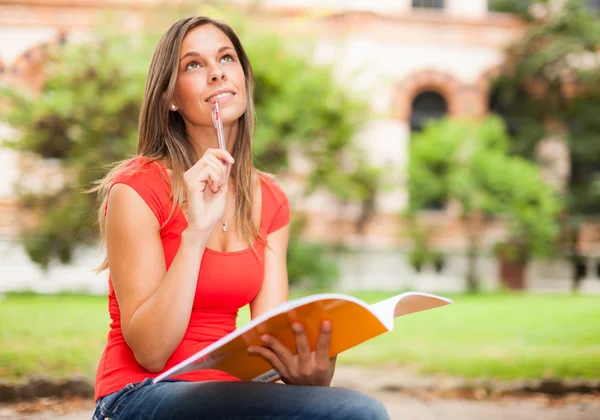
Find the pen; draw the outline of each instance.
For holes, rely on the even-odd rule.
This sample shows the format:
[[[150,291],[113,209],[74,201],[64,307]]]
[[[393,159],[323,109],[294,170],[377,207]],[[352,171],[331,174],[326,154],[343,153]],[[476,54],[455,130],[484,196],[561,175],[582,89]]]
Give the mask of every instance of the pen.
[[[223,127],[220,114],[219,103],[216,99],[212,104],[212,118],[213,124],[217,132],[218,142],[220,150],[226,150],[223,132]]]

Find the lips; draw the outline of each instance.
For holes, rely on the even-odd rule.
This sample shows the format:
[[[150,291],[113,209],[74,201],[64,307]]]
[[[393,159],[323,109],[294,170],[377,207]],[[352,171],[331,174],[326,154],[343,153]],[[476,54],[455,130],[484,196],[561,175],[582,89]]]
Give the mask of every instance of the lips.
[[[210,102],[216,100],[218,100],[230,97],[236,94],[235,93],[235,92],[231,90],[225,89],[214,92],[208,99],[207,97],[206,102]]]

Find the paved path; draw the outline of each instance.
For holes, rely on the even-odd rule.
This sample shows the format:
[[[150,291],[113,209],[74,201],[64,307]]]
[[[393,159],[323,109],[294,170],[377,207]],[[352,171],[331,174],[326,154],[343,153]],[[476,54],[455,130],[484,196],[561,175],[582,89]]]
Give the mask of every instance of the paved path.
[[[384,393],[372,396],[379,398],[386,406],[392,420],[454,420],[458,419],[481,420],[600,420],[600,403],[588,403],[572,404],[557,408],[540,407],[535,401],[528,400],[512,401],[501,403],[486,401],[473,401],[436,399],[428,402],[412,397]],[[65,420],[91,420],[91,412],[87,410],[61,415],[50,412],[18,415],[5,409],[0,408],[0,419],[7,420],[25,419],[30,420],[48,420],[52,419]]]
[[[336,372],[336,378],[333,385],[357,389],[383,402],[393,420],[548,420],[600,420],[600,396],[561,400],[549,408],[549,400],[543,397],[523,398],[506,398],[501,401],[433,398],[425,393],[418,397],[412,396],[406,392],[388,392],[383,389],[410,389],[409,385],[426,385],[435,382],[439,385],[443,380],[430,377],[421,378],[412,376],[405,371],[390,369],[359,368],[339,366]],[[18,419],[33,420],[78,420],[91,419],[91,401],[83,404],[72,406],[76,410],[64,415],[49,410],[42,412],[27,414],[17,414],[14,406],[0,406],[0,420],[14,420]],[[50,404],[49,407],[58,407]]]
[[[573,404],[558,408],[539,407],[535,401],[516,401],[500,403],[488,401],[449,400],[439,399],[426,402],[416,398],[401,396],[387,395],[380,398],[386,406],[392,420],[408,420],[502,420],[600,420],[600,404]]]

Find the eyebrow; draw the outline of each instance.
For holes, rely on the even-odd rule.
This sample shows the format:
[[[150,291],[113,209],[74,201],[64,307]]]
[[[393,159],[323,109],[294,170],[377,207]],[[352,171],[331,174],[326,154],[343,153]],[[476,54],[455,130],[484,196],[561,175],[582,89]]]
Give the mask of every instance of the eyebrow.
[[[184,58],[191,56],[200,56],[202,55],[195,51],[191,51],[187,53],[182,57],[181,57],[179,61],[181,62]],[[232,47],[228,46],[221,46],[217,52],[217,54],[218,54],[226,50],[234,50]]]

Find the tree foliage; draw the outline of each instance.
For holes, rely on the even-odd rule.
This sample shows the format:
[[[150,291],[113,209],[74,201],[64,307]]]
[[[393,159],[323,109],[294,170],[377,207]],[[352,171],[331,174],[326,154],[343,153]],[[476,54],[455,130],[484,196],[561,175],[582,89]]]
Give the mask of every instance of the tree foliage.
[[[548,0],[543,1],[537,0],[488,0],[488,7],[490,11],[497,12],[506,13],[516,15],[526,19],[531,19],[530,9],[532,5],[537,4],[547,4]]]
[[[21,180],[27,178],[28,173],[35,175],[36,166],[47,164],[49,160],[59,162],[67,181],[59,188],[26,189],[23,181],[17,188],[20,204],[32,214],[36,222],[23,227],[23,241],[32,259],[44,267],[57,258],[64,262],[71,261],[73,250],[81,243],[95,243],[97,236],[94,210],[97,197],[81,192],[105,174],[107,165],[135,153],[139,112],[149,61],[158,36],[153,32],[141,32],[136,35],[98,32],[89,42],[71,43],[53,52],[45,67],[48,71],[46,83],[40,93],[5,90],[9,105],[5,118],[19,133],[18,137],[7,143],[27,156],[41,157],[21,173]],[[307,194],[321,187],[344,200],[369,201],[377,189],[377,172],[366,163],[352,142],[353,134],[359,129],[366,110],[365,104],[350,95],[336,83],[331,67],[314,65],[307,56],[290,48],[291,43],[277,35],[238,24],[236,28],[250,57],[256,77],[255,102],[258,122],[253,145],[256,166],[260,169],[281,174],[289,167],[290,150],[300,150],[312,164],[306,189]]]
[[[444,119],[429,122],[423,131],[415,135],[411,141],[408,173],[410,198],[409,213],[413,215],[434,200],[453,201],[459,204],[463,221],[466,226],[473,259],[478,253],[478,232],[469,229],[470,217],[476,214],[501,217],[507,223],[508,233],[507,241],[522,244],[533,255],[547,256],[553,253],[553,245],[557,236],[558,216],[561,206],[560,199],[550,186],[544,182],[537,166],[521,157],[509,154],[509,139],[502,121],[498,117],[490,116],[482,121]],[[474,271],[466,274],[472,290],[477,287]]]
[[[597,116],[600,109],[600,61],[597,50],[600,45],[600,20],[592,14],[581,0],[566,1],[563,12],[546,19],[530,24],[524,36],[508,48],[506,67],[496,82],[494,90],[498,93],[499,113],[506,119],[514,136],[511,149],[534,160],[536,146],[547,134],[545,123],[555,121],[563,123],[570,151],[571,165],[574,171],[569,187],[569,208],[572,213],[595,213],[600,211],[600,206],[589,206],[589,198],[594,197],[592,186],[599,177],[600,148],[599,125]],[[588,176],[581,176],[576,172],[583,172]]]
[[[70,262],[77,244],[93,244],[97,237],[95,218],[96,197],[83,192],[105,174],[105,166],[135,153],[139,111],[151,49],[150,37],[135,38],[119,35],[114,35],[91,43],[68,44],[61,48],[50,51],[50,57],[46,65],[48,79],[40,93],[24,90],[7,90],[9,105],[6,116],[8,123],[19,132],[17,137],[4,142],[23,153],[26,158],[15,190],[24,213],[30,215],[21,220],[36,220],[21,227],[21,238],[32,260],[44,267],[57,258],[64,263]],[[50,188],[40,176],[40,167],[47,166],[51,162],[58,163],[64,175],[64,181],[60,187]],[[31,189],[31,181],[39,186]],[[122,57],[129,57],[125,65]]]
[[[536,149],[540,141],[556,133],[548,127],[562,127],[559,133],[565,140],[569,151],[570,173],[567,180],[565,217],[563,219],[564,249],[577,263],[579,251],[577,245],[580,229],[583,221],[600,217],[600,192],[597,187],[600,182],[600,72],[600,20],[597,13],[593,13],[584,0],[568,0],[561,11],[546,16],[542,19],[532,19],[524,35],[507,49],[506,64],[494,87],[497,97],[495,111],[503,117],[509,126],[512,136],[511,150],[532,160],[536,159]]]

